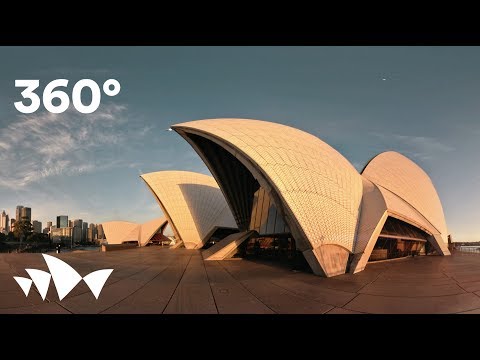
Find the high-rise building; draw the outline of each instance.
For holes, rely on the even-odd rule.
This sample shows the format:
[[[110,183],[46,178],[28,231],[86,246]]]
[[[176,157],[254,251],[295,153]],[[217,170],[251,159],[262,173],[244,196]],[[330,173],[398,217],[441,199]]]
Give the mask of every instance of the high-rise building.
[[[73,242],[74,243],[78,243],[82,242],[82,237],[83,229],[84,228],[75,226],[74,225],[72,234]]]
[[[3,233],[8,234],[10,228],[9,219],[8,213],[7,215],[5,211],[2,211],[1,215],[0,213],[0,233]]]
[[[83,241],[87,241],[88,239],[88,224],[87,222],[83,222],[82,240]]]
[[[4,225],[6,214],[4,209],[0,215],[0,232],[2,229],[3,231]]]
[[[104,239],[105,238],[104,233],[103,227],[102,224],[98,224],[96,228],[97,232],[97,239],[100,240]]]
[[[23,207],[22,205],[18,205],[16,208],[16,215],[15,213],[16,217],[15,218],[17,221],[21,219],[21,214]]]
[[[15,225],[16,219],[11,219],[10,222],[10,231],[13,232]]]
[[[91,223],[89,226],[88,231],[88,235],[87,237],[88,241],[93,242],[96,238],[96,228],[95,224]]]
[[[33,231],[34,233],[38,233],[38,234],[42,233],[42,222],[41,222],[34,220],[32,223],[33,227]]]
[[[57,229],[61,228],[65,228],[69,227],[68,220],[68,216],[64,215],[59,215],[61,216],[57,216],[57,222],[56,227]]]
[[[79,243],[83,241],[83,220],[81,219],[76,219],[72,222],[73,228],[73,242],[75,243]]]
[[[51,235],[52,223],[51,221],[48,221],[45,228],[43,229],[43,233],[46,234],[47,234]]]
[[[32,221],[31,212],[31,208],[27,207],[22,207],[20,214],[20,218],[16,220],[18,221],[19,219],[24,220],[25,220],[31,223]]]
[[[68,227],[73,227],[73,222],[74,221],[70,220],[68,222]]]

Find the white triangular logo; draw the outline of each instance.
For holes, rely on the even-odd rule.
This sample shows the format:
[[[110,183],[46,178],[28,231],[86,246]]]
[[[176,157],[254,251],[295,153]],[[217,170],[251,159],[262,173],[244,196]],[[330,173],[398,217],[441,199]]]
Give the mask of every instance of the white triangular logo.
[[[15,277],[14,275],[14,278],[25,294],[25,295],[27,298],[32,284],[32,280],[27,278],[21,277]]]
[[[102,290],[105,283],[110,275],[113,271],[113,269],[101,269],[103,270],[98,270],[91,273],[85,276],[83,279],[90,289],[94,295],[97,300]]]
[[[42,254],[46,262],[49,269],[55,285],[60,302],[82,279],[78,272],[69,265],[63,261],[50,255]]]
[[[42,298],[42,300],[45,300],[47,292],[48,292],[49,284],[50,284],[51,274],[47,272],[41,270],[35,269],[25,269],[30,276],[38,290]]]
[[[49,255],[42,254],[51,273],[36,269],[25,269],[32,279],[13,276],[27,298],[33,281],[43,300],[45,300],[50,284],[52,278],[60,301],[82,280],[80,274],[64,261]],[[83,279],[92,292],[97,300],[106,282],[114,269],[101,269],[93,272],[85,276]]]

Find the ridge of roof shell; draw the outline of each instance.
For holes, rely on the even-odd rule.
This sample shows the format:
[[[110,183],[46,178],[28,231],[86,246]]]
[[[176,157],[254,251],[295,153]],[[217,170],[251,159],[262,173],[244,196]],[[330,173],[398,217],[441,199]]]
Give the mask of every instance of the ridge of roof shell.
[[[355,167],[337,150],[316,136],[305,131],[288,125],[263,120],[240,118],[214,118],[208,119],[196,120],[175,124],[171,126],[172,129],[183,128],[201,129],[207,126],[241,125],[241,128],[234,128],[230,129],[230,135],[237,136],[247,135],[248,136],[259,136],[258,132],[258,128],[262,128],[272,130],[274,135],[279,135],[281,139],[289,140],[291,136],[281,136],[287,131],[293,132],[293,135],[301,136],[310,138],[311,141],[320,142],[323,147],[336,153],[342,160],[340,165],[345,166],[358,173]],[[271,139],[277,147],[282,148],[282,145],[288,145],[287,141],[283,144],[275,138]],[[226,131],[222,129],[217,129],[220,134]],[[312,148],[311,144],[305,144],[305,146]],[[267,139],[260,135],[262,141]],[[247,146],[251,146],[253,143],[246,143]],[[290,150],[291,147],[286,146],[285,148]]]
[[[147,176],[160,175],[173,175],[184,176],[188,175],[194,177],[209,179],[213,180],[213,183],[216,184],[215,180],[212,176],[201,173],[183,170],[160,170],[162,171],[157,171],[141,174],[140,177],[143,178]],[[218,188],[218,183],[217,186]]]

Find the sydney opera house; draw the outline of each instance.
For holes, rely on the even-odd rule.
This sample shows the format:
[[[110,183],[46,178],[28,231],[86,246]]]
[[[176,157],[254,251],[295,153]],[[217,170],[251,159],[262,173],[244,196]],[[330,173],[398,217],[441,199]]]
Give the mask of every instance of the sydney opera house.
[[[139,246],[144,246],[157,240],[161,241],[165,239],[161,236],[168,223],[166,217],[159,218],[154,219],[144,224],[140,224],[124,221],[116,221],[104,222],[102,225],[108,244],[135,244]]]
[[[164,233],[169,225],[175,237],[175,247],[183,247],[189,249],[199,249],[222,239],[231,234],[238,232],[233,216],[215,180],[211,176],[187,171],[159,171],[141,176],[157,201],[165,217],[152,220],[144,224],[138,224],[122,221],[110,221],[102,224],[108,244],[118,244],[135,243],[140,246],[145,246],[156,242],[168,241]]]
[[[209,169],[213,177],[184,171],[161,171],[141,176],[160,206],[165,217],[142,225],[118,222],[103,224],[108,243],[120,243],[136,241],[138,245],[148,245],[153,239],[161,237],[166,226],[170,225],[177,243],[188,249],[202,249],[205,260],[219,260],[235,257],[263,256],[271,258],[294,259],[318,275],[329,277],[349,272],[355,273],[363,270],[369,261],[382,261],[413,255],[450,255],[447,244],[448,232],[440,199],[430,178],[417,164],[399,153],[390,151],[382,153],[371,159],[360,173],[336,150],[315,136],[289,126],[264,121],[241,119],[213,119],[188,122],[171,126],[175,131],[190,144]]]

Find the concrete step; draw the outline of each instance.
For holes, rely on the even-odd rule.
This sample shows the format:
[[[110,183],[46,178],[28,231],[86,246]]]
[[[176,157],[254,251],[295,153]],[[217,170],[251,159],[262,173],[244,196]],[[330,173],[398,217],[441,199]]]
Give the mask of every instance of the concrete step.
[[[247,231],[243,232],[232,234],[223,239],[211,247],[203,251],[202,254],[204,260],[223,260],[229,257],[232,252],[245,241],[251,237],[254,233],[254,231]]]

